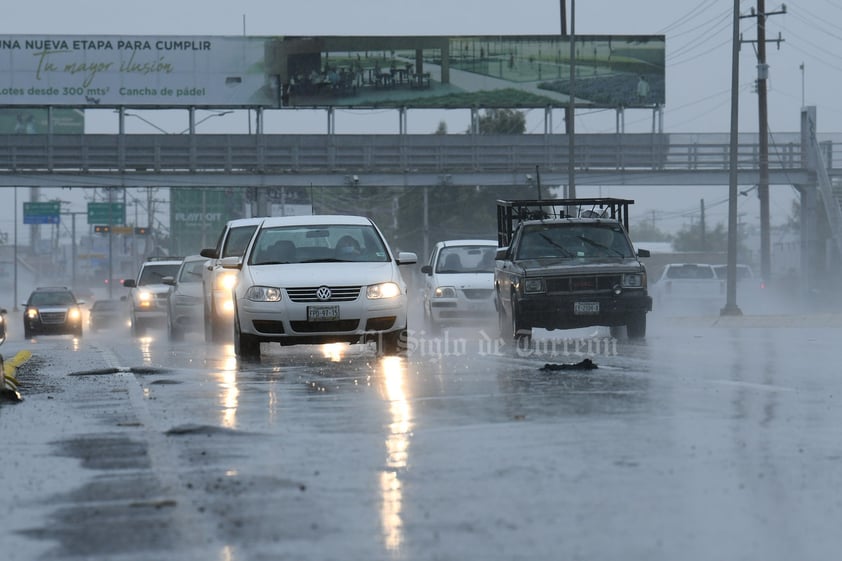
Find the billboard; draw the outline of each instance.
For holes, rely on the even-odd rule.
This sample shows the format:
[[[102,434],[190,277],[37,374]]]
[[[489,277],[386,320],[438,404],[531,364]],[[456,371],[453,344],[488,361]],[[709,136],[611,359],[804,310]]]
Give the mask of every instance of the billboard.
[[[51,113],[45,108],[22,107],[14,109],[0,108],[0,134],[45,134],[51,129],[56,134],[84,134],[84,111],[77,109],[59,108],[53,109]]]
[[[0,105],[67,105],[85,107],[108,106],[147,106],[186,107],[193,106],[232,107],[277,106],[276,88],[269,88],[263,68],[264,39],[254,37],[197,36],[110,36],[38,35],[0,35],[0,73],[4,78],[0,91]]]
[[[214,247],[221,232],[227,221],[242,216],[237,210],[243,208],[242,190],[235,190],[223,188],[172,188],[170,194],[171,205],[170,210],[170,254],[183,256],[197,254],[203,248]]]
[[[665,40],[663,35],[576,36],[574,54],[568,37],[557,35],[490,36],[350,36],[280,37],[50,36],[0,35],[0,71],[7,79],[0,89],[0,105],[67,105],[81,107],[285,107],[320,108],[343,107],[372,108],[525,108],[567,105],[572,91],[578,107],[653,107],[665,104]],[[575,69],[575,90],[570,86],[571,67]]]

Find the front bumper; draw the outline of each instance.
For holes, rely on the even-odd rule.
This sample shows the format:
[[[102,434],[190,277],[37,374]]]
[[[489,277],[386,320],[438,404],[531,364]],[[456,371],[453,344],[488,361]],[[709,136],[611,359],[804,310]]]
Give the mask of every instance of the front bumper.
[[[629,315],[649,312],[652,308],[652,299],[644,290],[627,290],[619,295],[613,294],[568,294],[562,295],[546,294],[522,296],[518,301],[518,321],[523,328],[566,329],[599,325],[606,326],[626,325]],[[598,312],[591,311],[585,312],[575,310],[578,302],[584,308],[594,308],[586,305],[597,304]]]
[[[353,301],[314,303],[298,303],[285,299],[279,302],[256,302],[242,298],[237,299],[236,310],[241,332],[257,336],[263,341],[272,341],[288,344],[342,342],[358,342],[375,338],[379,334],[403,330],[407,323],[407,300],[404,294],[397,297],[379,300],[369,300],[362,298]],[[308,307],[320,307],[338,306],[338,320],[308,321]]]

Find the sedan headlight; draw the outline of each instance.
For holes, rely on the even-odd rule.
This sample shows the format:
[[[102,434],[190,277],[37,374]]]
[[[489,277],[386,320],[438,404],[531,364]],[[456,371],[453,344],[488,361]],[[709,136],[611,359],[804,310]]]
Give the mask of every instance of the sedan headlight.
[[[233,271],[229,271],[219,275],[216,280],[216,287],[218,290],[229,291],[236,285],[237,281],[237,273]]]
[[[151,307],[153,300],[153,295],[151,291],[147,290],[138,290],[136,293],[136,300],[139,307]]]
[[[366,295],[368,299],[378,299],[393,298],[401,294],[400,288],[395,282],[386,282],[368,286]]]
[[[546,289],[544,279],[540,278],[528,278],[523,282],[524,292],[526,294],[535,294],[542,293],[546,292]]]
[[[640,288],[644,286],[644,278],[643,274],[639,273],[631,273],[622,275],[622,286],[625,288]]]
[[[443,287],[437,287],[434,292],[434,298],[456,298],[457,295],[454,287],[445,286]]]
[[[280,288],[260,286],[251,286],[246,292],[245,297],[249,300],[259,302],[279,302],[281,299],[281,292]]]

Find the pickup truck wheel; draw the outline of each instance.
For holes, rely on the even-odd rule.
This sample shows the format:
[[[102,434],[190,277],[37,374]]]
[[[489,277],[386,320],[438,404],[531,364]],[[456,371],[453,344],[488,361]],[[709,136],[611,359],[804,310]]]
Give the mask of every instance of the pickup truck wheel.
[[[646,313],[636,313],[628,317],[626,327],[627,335],[629,339],[640,339],[645,337],[646,331]]]
[[[531,343],[531,328],[527,328],[519,321],[517,301],[513,294],[511,301],[512,312],[511,319],[511,330],[512,336],[518,348],[527,349]]]
[[[511,323],[507,316],[504,308],[498,297],[497,302],[498,328],[499,336],[504,340],[508,340],[512,338],[511,327]]]

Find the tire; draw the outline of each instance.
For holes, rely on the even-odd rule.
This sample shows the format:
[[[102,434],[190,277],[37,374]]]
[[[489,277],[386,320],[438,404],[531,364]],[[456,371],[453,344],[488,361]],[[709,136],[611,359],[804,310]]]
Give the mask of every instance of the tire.
[[[210,326],[211,334],[211,338],[212,342],[217,343],[222,342],[226,339],[225,334],[225,327],[219,319],[212,312]]]
[[[132,317],[131,324],[131,330],[132,336],[137,337],[142,337],[145,333],[145,326],[142,325],[141,322],[134,317]]]
[[[213,342],[212,321],[212,311],[208,307],[206,303],[203,308],[203,316],[204,336],[205,342],[209,343]]]
[[[626,331],[629,339],[641,339],[645,337],[646,333],[646,314],[645,313],[635,313],[627,318]]]
[[[397,355],[406,350],[407,330],[404,328],[394,332],[382,333],[378,336],[377,343],[377,354],[387,356]]]
[[[441,325],[436,322],[433,318],[431,312],[427,310],[425,305],[424,311],[425,327],[428,335],[435,336],[440,334],[441,330]]]
[[[238,316],[235,312],[234,325],[234,348],[236,356],[244,360],[260,359],[260,342],[258,338],[250,334],[241,333]]]
[[[496,304],[498,319],[498,331],[499,337],[505,341],[508,341],[513,338],[513,334],[511,332],[511,322],[506,314],[498,293]]]
[[[31,339],[33,334],[32,333],[31,329],[27,326],[25,324],[24,329],[24,338],[27,339]]]
[[[622,338],[626,336],[626,331],[623,326],[610,326],[609,328],[610,336],[616,339]]]
[[[73,335],[78,338],[82,338],[83,334],[83,329],[81,326],[74,330]]]
[[[511,320],[511,328],[512,338],[517,347],[523,349],[528,349],[531,344],[531,338],[532,332],[531,328],[525,328],[518,318],[518,307],[516,299],[514,295],[512,295],[511,304],[512,309]]]
[[[184,337],[184,333],[178,326],[173,324],[169,316],[167,320],[167,325],[168,337],[170,341],[177,342],[183,341]]]

